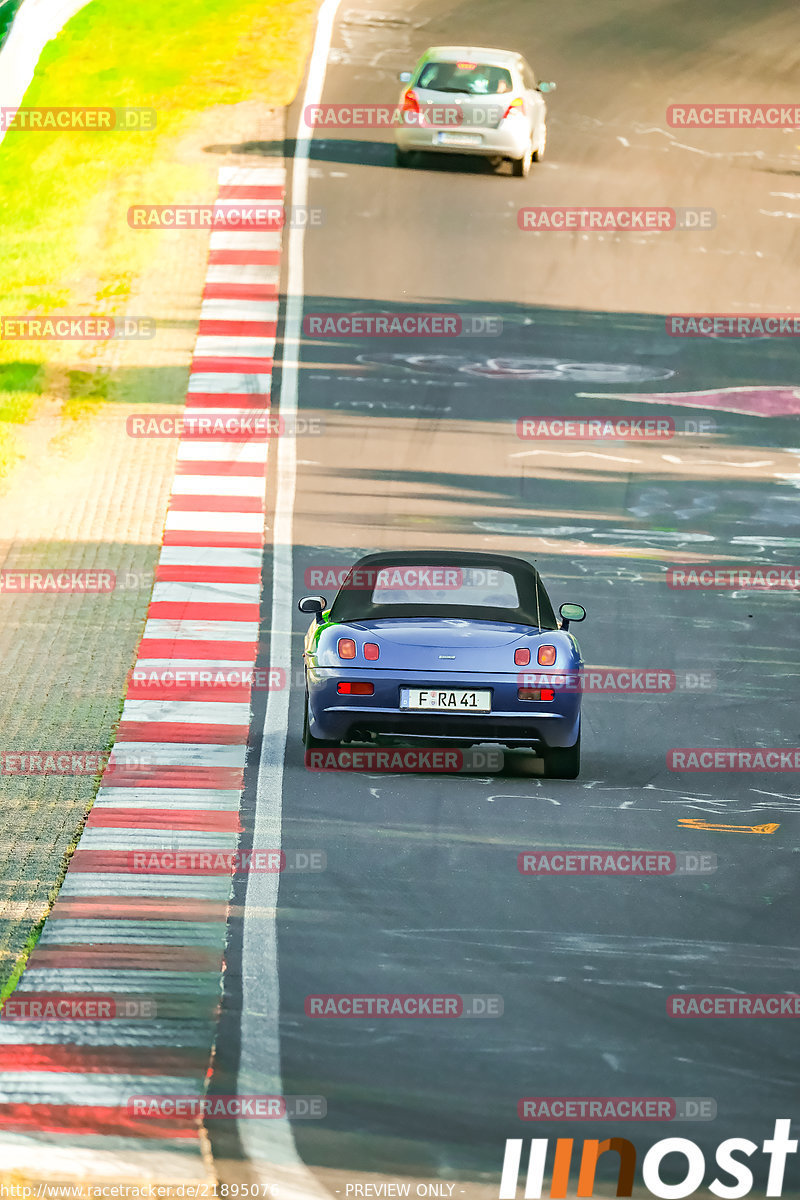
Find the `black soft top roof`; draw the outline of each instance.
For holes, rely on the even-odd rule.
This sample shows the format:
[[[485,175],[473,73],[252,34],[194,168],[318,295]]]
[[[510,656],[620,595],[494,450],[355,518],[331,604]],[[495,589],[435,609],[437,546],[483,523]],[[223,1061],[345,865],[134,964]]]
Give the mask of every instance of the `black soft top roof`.
[[[552,630],[558,629],[558,624],[549,598],[536,568],[526,560],[513,556],[485,552],[424,550],[420,551],[385,551],[364,556],[353,565],[339,590],[330,610],[330,619],[334,621],[366,620],[383,618],[432,617],[452,618],[455,614],[466,619],[508,622]],[[364,586],[363,579],[366,573],[389,567],[435,566],[504,571],[513,576],[520,604],[515,608],[434,603],[429,604],[372,604],[373,587]],[[361,581],[355,586],[356,572],[361,574]]]

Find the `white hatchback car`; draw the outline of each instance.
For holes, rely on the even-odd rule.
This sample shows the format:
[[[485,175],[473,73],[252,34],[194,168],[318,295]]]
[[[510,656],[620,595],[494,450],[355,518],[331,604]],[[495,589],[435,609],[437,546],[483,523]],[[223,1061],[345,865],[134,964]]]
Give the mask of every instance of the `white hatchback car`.
[[[511,162],[514,176],[526,177],[532,161],[539,161],[544,156],[547,135],[545,93],[555,90],[555,82],[537,83],[532,68],[518,52],[479,47],[438,46],[426,50],[413,71],[400,73],[400,81],[408,85],[398,101],[403,122],[396,127],[396,165],[408,166],[415,151],[476,155]]]

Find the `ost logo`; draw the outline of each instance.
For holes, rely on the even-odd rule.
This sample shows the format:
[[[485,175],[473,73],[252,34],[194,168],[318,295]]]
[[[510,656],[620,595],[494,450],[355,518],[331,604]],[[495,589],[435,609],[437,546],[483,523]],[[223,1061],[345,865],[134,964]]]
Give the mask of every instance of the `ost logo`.
[[[681,1200],[697,1191],[703,1184],[706,1168],[705,1157],[698,1145],[688,1138],[670,1137],[655,1143],[644,1156],[641,1168],[643,1184],[652,1195],[664,1200]],[[616,1151],[620,1161],[616,1196],[632,1196],[637,1154],[634,1144],[626,1138],[614,1137],[603,1140],[584,1139],[576,1195],[580,1198],[593,1196],[598,1158],[609,1151]],[[730,1138],[719,1144],[715,1156],[716,1164],[724,1175],[732,1177],[733,1184],[717,1178],[707,1185],[710,1192],[727,1200],[737,1200],[750,1194],[754,1180],[753,1173],[741,1158],[750,1158],[759,1148],[757,1143],[745,1138]],[[776,1119],[772,1139],[764,1141],[760,1150],[770,1158],[765,1196],[779,1198],[782,1194],[787,1156],[798,1151],[798,1141],[789,1138],[791,1123],[790,1119]],[[498,1200],[517,1200],[523,1139],[506,1139]],[[525,1200],[541,1200],[549,1139],[531,1139],[524,1195]],[[567,1196],[573,1139],[558,1138],[551,1170],[550,1198],[563,1198]],[[685,1161],[684,1176],[680,1182],[670,1183],[663,1180],[661,1174],[662,1160],[669,1155],[681,1155]]]

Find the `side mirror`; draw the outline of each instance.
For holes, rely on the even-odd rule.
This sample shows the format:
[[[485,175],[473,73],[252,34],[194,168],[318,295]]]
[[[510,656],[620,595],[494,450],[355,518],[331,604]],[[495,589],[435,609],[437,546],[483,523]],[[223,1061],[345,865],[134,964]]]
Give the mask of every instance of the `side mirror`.
[[[412,79],[412,72],[407,71],[403,71],[398,74],[398,78],[399,82],[406,84],[410,83]]]
[[[537,89],[538,91],[544,94],[554,91],[557,86],[555,82],[551,81],[547,82],[539,82]]]
[[[578,622],[585,619],[586,615],[586,611],[582,605],[574,603],[565,603],[560,606],[559,615],[561,618],[561,626],[562,630],[567,631],[572,620]]]
[[[307,596],[300,599],[298,606],[299,611],[306,614],[316,614],[316,619],[318,623],[322,623],[322,615],[325,609],[327,602],[325,598],[321,596]]]

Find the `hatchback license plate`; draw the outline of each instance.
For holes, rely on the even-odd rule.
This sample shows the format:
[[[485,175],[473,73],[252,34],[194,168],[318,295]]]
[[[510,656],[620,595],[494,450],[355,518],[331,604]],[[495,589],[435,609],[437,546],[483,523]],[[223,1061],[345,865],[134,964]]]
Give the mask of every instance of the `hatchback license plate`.
[[[444,132],[439,132],[438,137],[439,143],[457,146],[473,146],[481,144],[482,139],[480,134],[463,134]]]
[[[491,692],[487,690],[424,688],[401,688],[400,708],[404,709],[424,711],[430,710],[439,711],[452,711],[478,713],[491,713]]]

